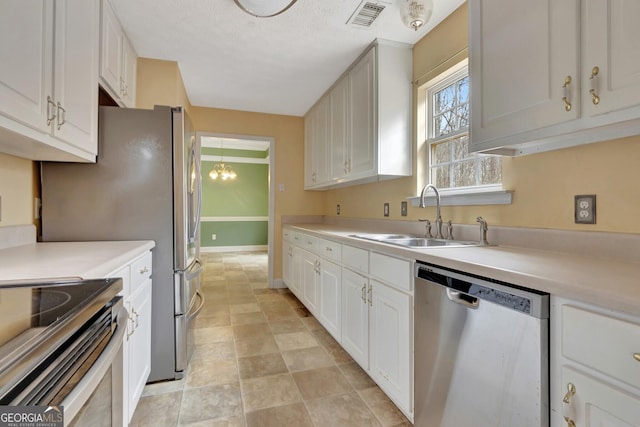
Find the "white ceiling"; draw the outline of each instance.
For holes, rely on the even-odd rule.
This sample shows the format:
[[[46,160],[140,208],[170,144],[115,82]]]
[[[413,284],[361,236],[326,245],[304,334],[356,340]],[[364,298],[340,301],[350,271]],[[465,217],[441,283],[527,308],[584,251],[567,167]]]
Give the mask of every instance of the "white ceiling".
[[[362,0],[300,0],[282,15],[270,18],[256,18],[244,12],[231,0],[111,0],[125,30],[139,56],[143,57],[177,61],[192,105],[268,113],[302,116],[364,50],[376,38],[403,42],[414,44],[466,0],[434,0],[434,13],[428,24],[416,32],[404,26],[396,3],[405,0],[388,0],[390,3],[369,29],[356,28],[345,24]]]

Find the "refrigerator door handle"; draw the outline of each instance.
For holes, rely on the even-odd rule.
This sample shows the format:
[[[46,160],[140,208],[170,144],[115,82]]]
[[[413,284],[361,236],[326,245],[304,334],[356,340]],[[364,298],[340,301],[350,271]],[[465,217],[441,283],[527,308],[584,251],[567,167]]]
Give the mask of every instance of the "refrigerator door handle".
[[[191,312],[188,316],[189,321],[194,318],[197,317],[200,312],[203,308],[205,303],[205,299],[204,295],[199,290],[196,291],[196,296],[200,299],[200,303],[196,309]]]
[[[200,225],[200,221],[202,206],[202,192],[201,173],[201,169],[200,162],[196,160],[195,145],[192,145],[192,160],[195,164],[196,174],[197,198],[197,212],[193,222],[195,222],[193,232],[191,239],[195,241],[198,235]]]

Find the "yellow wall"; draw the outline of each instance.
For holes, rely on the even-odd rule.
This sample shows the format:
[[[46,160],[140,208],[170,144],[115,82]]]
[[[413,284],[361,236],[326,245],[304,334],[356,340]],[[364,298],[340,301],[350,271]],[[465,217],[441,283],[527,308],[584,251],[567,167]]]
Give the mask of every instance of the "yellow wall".
[[[136,101],[136,108],[151,109],[156,105],[182,106],[189,112],[191,107],[180,72],[178,63],[174,61],[168,61],[144,58],[138,58],[137,62]]]
[[[640,135],[619,140],[603,142],[517,158],[503,158],[503,184],[505,189],[514,190],[513,204],[509,205],[487,206],[447,206],[442,208],[443,219],[459,223],[474,223],[476,216],[481,215],[492,225],[639,233],[640,229],[638,214],[640,207],[640,191],[637,184],[640,180]],[[424,165],[416,169],[414,160],[414,177],[356,186],[327,192],[325,215],[335,215],[335,204],[341,204],[341,216],[383,219],[383,202],[390,202],[390,219],[416,220],[420,218],[435,218],[434,208],[420,209],[409,206],[408,217],[400,217],[400,203],[407,197],[417,195],[419,190],[415,171],[424,175]],[[464,49],[467,44],[467,8],[465,4],[415,45],[413,50],[414,80],[419,79],[443,61]],[[574,225],[574,195],[597,194],[596,212],[597,225]]]
[[[34,223],[34,198],[37,193],[36,189],[37,181],[36,179],[35,162],[0,153],[0,210],[0,226],[5,226],[26,224],[30,224]]]

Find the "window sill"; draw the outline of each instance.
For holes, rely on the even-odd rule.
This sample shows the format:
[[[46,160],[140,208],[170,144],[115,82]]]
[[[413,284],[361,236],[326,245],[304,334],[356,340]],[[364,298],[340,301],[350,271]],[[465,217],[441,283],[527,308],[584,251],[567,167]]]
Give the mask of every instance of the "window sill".
[[[478,189],[463,191],[447,192],[444,190],[440,191],[441,206],[464,206],[487,205],[506,205],[512,203],[512,199],[513,191],[509,191],[493,188]],[[435,194],[431,190],[425,198],[427,206],[435,206]],[[407,198],[411,203],[413,207],[418,207],[420,202],[420,196],[416,196]]]

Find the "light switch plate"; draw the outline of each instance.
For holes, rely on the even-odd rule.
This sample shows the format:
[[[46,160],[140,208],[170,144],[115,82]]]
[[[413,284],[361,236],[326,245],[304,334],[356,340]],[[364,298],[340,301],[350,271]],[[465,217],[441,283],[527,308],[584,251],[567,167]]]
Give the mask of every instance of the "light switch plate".
[[[401,204],[401,216],[407,216],[407,201],[402,201]]]
[[[580,224],[596,224],[596,195],[576,195],[575,198],[574,208],[575,216],[575,223]]]

